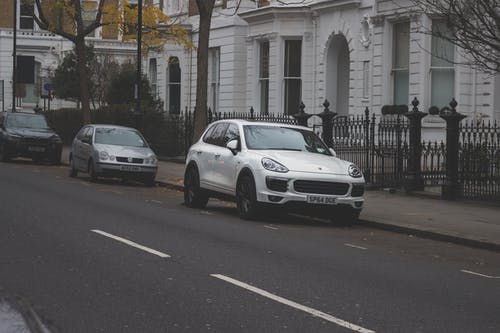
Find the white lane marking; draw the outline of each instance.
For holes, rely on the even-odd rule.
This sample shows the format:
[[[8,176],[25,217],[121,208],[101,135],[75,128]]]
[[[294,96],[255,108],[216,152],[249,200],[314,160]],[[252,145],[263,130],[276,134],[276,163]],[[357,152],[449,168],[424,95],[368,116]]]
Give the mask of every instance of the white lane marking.
[[[348,243],[346,243],[343,245],[350,247],[363,250],[367,250],[367,248],[360,246]]]
[[[170,255],[157,251],[134,242],[124,238],[110,234],[100,230],[94,229],[93,228],[92,232],[96,233],[115,240],[123,243],[128,245],[142,250],[147,252],[158,256],[164,258],[168,258],[171,256]]]
[[[492,279],[500,279],[500,276],[491,276],[475,272],[467,270],[461,270],[461,272],[465,273],[482,277]]]
[[[159,204],[163,204],[163,202],[162,201],[154,200],[146,200],[152,203]]]
[[[279,228],[268,225],[264,225],[264,227],[270,229],[274,230],[278,230]]]
[[[328,321],[356,332],[367,333],[375,333],[375,331],[364,328],[348,322],[312,308],[308,307],[286,299],[250,285],[220,274],[211,274],[211,276],[225,281],[242,288],[246,289],[255,293],[291,307],[305,312]]]

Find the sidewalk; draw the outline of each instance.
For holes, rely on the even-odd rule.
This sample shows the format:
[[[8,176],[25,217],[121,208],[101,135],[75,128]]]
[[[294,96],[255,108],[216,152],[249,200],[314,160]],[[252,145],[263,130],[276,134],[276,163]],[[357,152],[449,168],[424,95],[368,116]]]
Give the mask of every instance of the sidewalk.
[[[492,206],[471,202],[461,201],[453,202],[419,196],[413,196],[400,193],[391,193],[384,191],[365,191],[365,206],[360,217],[360,223],[364,225],[429,238],[500,252],[500,206]],[[166,161],[159,161],[159,167],[156,179],[159,183],[182,190],[183,182],[184,165],[178,162]],[[68,148],[65,147],[63,154],[63,164],[68,162]]]

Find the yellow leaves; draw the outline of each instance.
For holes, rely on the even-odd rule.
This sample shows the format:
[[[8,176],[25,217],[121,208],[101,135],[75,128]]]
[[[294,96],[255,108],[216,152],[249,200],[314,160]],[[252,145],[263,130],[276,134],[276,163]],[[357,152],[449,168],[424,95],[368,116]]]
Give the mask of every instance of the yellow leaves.
[[[42,6],[47,8],[49,25],[49,30],[57,33],[58,30],[63,30],[67,33],[74,34],[76,31],[76,23],[78,15],[87,23],[96,19],[98,13],[100,1],[105,1],[102,7],[101,24],[115,32],[115,36],[120,35],[124,41],[135,41],[137,33],[138,10],[136,2],[132,4],[125,0],[42,0]],[[171,42],[182,45],[188,48],[195,48],[191,42],[189,34],[181,24],[173,24],[168,16],[157,7],[151,4],[144,4],[142,11],[142,32],[143,52],[146,53],[151,50],[161,51],[166,43]],[[81,11],[77,12],[77,1],[80,1],[80,7]],[[34,1],[32,0],[21,0],[24,1]]]
[[[188,48],[194,47],[190,40],[189,35],[185,28],[181,25],[177,24],[171,24],[170,18],[157,7],[153,5],[143,5],[142,14],[142,46],[143,54],[147,54],[150,50],[161,51],[167,42],[172,42],[183,45]],[[123,18],[124,21],[120,28],[122,29],[123,40],[136,40],[137,32],[138,10],[137,5],[128,4],[127,0],[122,0]]]

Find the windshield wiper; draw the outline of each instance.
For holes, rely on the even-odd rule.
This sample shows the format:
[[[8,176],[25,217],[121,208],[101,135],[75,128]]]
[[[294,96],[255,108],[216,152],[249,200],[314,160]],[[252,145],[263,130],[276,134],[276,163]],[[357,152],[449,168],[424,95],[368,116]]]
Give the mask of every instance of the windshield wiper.
[[[287,148],[281,147],[283,148],[263,148],[263,150],[277,150],[294,151],[303,151],[303,150],[295,148]]]

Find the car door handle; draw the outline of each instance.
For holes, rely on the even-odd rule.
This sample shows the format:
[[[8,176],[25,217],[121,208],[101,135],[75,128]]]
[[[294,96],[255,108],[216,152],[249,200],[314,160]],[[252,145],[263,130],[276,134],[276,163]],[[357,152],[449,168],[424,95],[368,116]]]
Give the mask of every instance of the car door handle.
[[[201,155],[202,153],[202,151],[196,151],[197,156],[198,155]]]
[[[220,154],[215,154],[215,156],[213,156],[217,159],[220,158]]]

